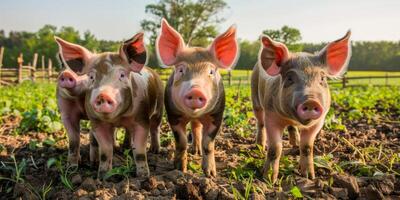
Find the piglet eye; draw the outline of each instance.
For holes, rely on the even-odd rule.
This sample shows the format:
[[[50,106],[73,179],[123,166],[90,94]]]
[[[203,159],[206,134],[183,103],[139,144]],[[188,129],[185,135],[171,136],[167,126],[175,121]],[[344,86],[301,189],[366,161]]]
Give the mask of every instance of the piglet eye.
[[[212,68],[209,73],[211,75],[215,74],[214,73],[214,70]]]

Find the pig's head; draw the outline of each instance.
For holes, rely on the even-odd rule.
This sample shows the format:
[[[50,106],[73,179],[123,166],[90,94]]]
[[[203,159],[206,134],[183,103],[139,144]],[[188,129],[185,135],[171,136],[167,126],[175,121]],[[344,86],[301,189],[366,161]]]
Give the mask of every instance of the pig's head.
[[[156,46],[158,57],[161,62],[164,66],[174,66],[174,71],[172,75],[172,82],[169,88],[172,94],[173,101],[177,108],[191,117],[196,117],[208,111],[213,108],[219,98],[220,93],[223,88],[221,77],[218,70],[219,68],[226,69],[230,69],[235,63],[238,56],[238,46],[236,38],[236,29],[233,25],[225,32],[216,38],[208,48],[194,47],[190,47],[186,46],[183,39],[180,34],[169,25],[164,18],[161,23],[161,31],[157,39]]]
[[[90,82],[88,92],[86,96],[87,101],[88,113],[93,115],[102,120],[111,120],[127,111],[132,105],[133,97],[137,96],[136,91],[142,87],[131,78],[131,72],[139,73],[145,65],[147,57],[145,46],[143,39],[143,33],[140,32],[122,44],[118,53],[105,53],[97,55],[92,64],[90,72],[88,74]]]
[[[330,107],[330,103],[331,99],[328,85],[327,78],[335,77],[339,77],[345,72],[351,56],[351,52],[350,31],[342,38],[330,43],[318,53],[312,54],[302,52],[300,53],[290,53],[284,44],[274,41],[267,36],[261,36],[262,47],[259,54],[258,63],[264,70],[268,77],[274,77],[279,78],[279,84],[273,87],[280,87],[275,91],[279,94],[270,94],[279,96],[279,101],[275,104],[276,109],[291,119],[299,122],[305,126],[310,125],[319,120],[324,119]]]
[[[90,51],[85,48],[75,44],[62,40],[61,38],[55,37],[55,41],[56,41],[59,47],[59,60],[64,69],[59,75],[58,80],[58,87],[62,90],[64,94],[71,96],[75,96],[83,94],[87,90],[88,78],[86,74],[89,69],[88,64],[94,56]]]

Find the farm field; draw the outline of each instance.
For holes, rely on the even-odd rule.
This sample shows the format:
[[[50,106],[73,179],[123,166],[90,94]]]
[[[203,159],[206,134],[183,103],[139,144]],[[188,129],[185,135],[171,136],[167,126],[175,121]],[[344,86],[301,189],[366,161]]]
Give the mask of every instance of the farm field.
[[[252,112],[249,87],[244,85],[233,85],[226,88],[227,101],[223,129],[216,139],[217,179],[208,179],[203,177],[200,164],[201,157],[189,154],[188,174],[173,169],[174,138],[164,118],[161,139],[162,150],[160,154],[147,154],[152,177],[144,179],[134,178],[135,168],[130,151],[117,148],[114,155],[114,169],[108,174],[109,178],[103,182],[96,179],[97,166],[90,166],[88,138],[89,123],[82,123],[83,128],[81,154],[82,160],[79,169],[67,168],[66,161],[68,141],[57,110],[55,95],[55,84],[25,82],[14,87],[0,87],[0,200],[21,197],[25,199],[99,199],[167,199],[191,197],[193,199],[255,199],[263,197],[278,199],[315,198],[331,199],[336,198],[348,199],[363,198],[397,198],[400,194],[400,86],[380,87],[369,86],[342,88],[332,87],[333,103],[324,126],[315,143],[314,156],[316,171],[316,180],[309,180],[300,176],[298,170],[299,149],[290,147],[287,134],[284,134],[284,149],[280,164],[279,182],[274,186],[268,179],[262,179],[260,171],[264,162],[264,154],[255,144],[255,119]],[[117,141],[122,142],[124,134],[120,129],[117,135]],[[361,72],[350,72],[348,76],[353,75],[361,76]],[[235,71],[232,72],[246,75],[246,71]]]

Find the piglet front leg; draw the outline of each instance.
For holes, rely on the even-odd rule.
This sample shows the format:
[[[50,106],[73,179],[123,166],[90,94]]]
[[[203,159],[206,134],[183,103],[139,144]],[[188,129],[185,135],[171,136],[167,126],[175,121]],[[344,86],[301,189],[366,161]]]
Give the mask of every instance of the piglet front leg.
[[[323,125],[323,120],[320,120],[322,121],[313,126],[309,128],[300,130],[300,162],[299,160],[300,168],[300,173],[304,176],[313,179],[315,178],[314,166],[313,161],[313,149],[314,141],[317,135],[321,129]]]
[[[99,152],[98,156],[99,158],[99,162],[98,177],[101,178],[112,168],[113,147],[114,143],[114,130],[115,128],[110,124],[104,122],[100,122],[96,123],[92,123],[92,125],[94,129],[94,135],[97,141],[99,148]]]
[[[79,114],[76,110],[76,107],[75,109],[73,108],[77,106],[72,102],[74,101],[69,101],[61,99],[59,99],[59,105],[61,114],[61,118],[64,125],[67,133],[68,135],[69,142],[68,161],[71,166],[78,166],[80,159],[80,118]]]
[[[130,133],[132,140],[131,139],[133,155],[135,160],[136,168],[136,173],[137,177],[148,177],[150,173],[147,161],[146,149],[147,141],[147,137],[149,133],[149,129],[139,124],[134,124],[136,125],[132,128],[134,129],[130,128],[127,130],[132,131],[134,131]]]
[[[265,121],[267,136],[268,148],[267,152],[266,161],[263,168],[263,174],[264,178],[268,179],[269,178],[270,170],[272,170],[272,174],[271,179],[272,183],[275,183],[278,177],[279,169],[279,161],[281,156],[282,150],[282,134],[284,129],[285,128],[281,126],[274,120],[274,116],[269,116],[265,115]]]
[[[202,155],[201,148],[202,150],[202,145],[201,141],[202,137],[202,124],[198,121],[196,120],[191,122],[192,138],[192,144],[191,153],[194,155]]]
[[[175,157],[174,162],[175,168],[181,170],[182,172],[186,172],[187,170],[187,148],[188,144],[186,133],[186,127],[187,121],[180,121],[174,125],[171,124],[171,126],[175,140]]]
[[[222,114],[218,114],[220,115],[212,117],[209,116],[201,120],[203,127],[202,149],[202,165],[203,173],[204,173],[206,177],[216,177],[216,173],[215,152],[215,138],[218,133],[219,132],[222,120]]]

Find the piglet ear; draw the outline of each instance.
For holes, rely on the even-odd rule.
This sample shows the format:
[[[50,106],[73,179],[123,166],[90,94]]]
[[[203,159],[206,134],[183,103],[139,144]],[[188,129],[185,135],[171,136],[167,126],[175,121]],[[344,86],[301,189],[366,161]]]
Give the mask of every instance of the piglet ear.
[[[146,65],[147,59],[147,54],[144,42],[144,34],[143,32],[139,32],[130,39],[125,41],[122,45],[120,49],[120,56],[125,59],[129,64],[132,71],[136,72],[140,72],[145,65]]]
[[[59,56],[61,61],[63,65],[68,67],[72,70],[77,73],[82,72],[84,72],[84,68],[93,55],[90,51],[83,47],[79,45],[68,42],[60,38],[55,36],[54,38],[57,43],[59,47]]]
[[[328,73],[333,76],[339,76],[343,74],[345,72],[349,62],[351,55],[351,40],[350,42],[351,31],[348,31],[344,37],[340,39],[330,43],[323,49],[320,51],[319,55],[322,61],[322,62],[326,64],[328,68]]]
[[[156,49],[158,57],[162,64],[166,66],[170,66],[174,64],[175,64],[178,55],[183,49],[185,44],[183,39],[179,33],[172,27],[171,27],[165,19],[162,19],[161,24],[161,31],[156,41]]]
[[[273,76],[275,76],[279,74],[281,69],[281,65],[286,61],[288,60],[289,56],[289,51],[285,45],[279,42],[277,42],[273,40],[269,37],[265,35],[261,35],[261,47],[260,52],[258,58],[258,63],[261,65],[268,75]]]
[[[236,37],[236,27],[233,25],[225,32],[217,37],[213,42],[209,48],[210,52],[212,53],[219,63],[221,68],[228,69],[232,67],[236,62],[238,57],[239,57],[239,48],[238,43]]]

